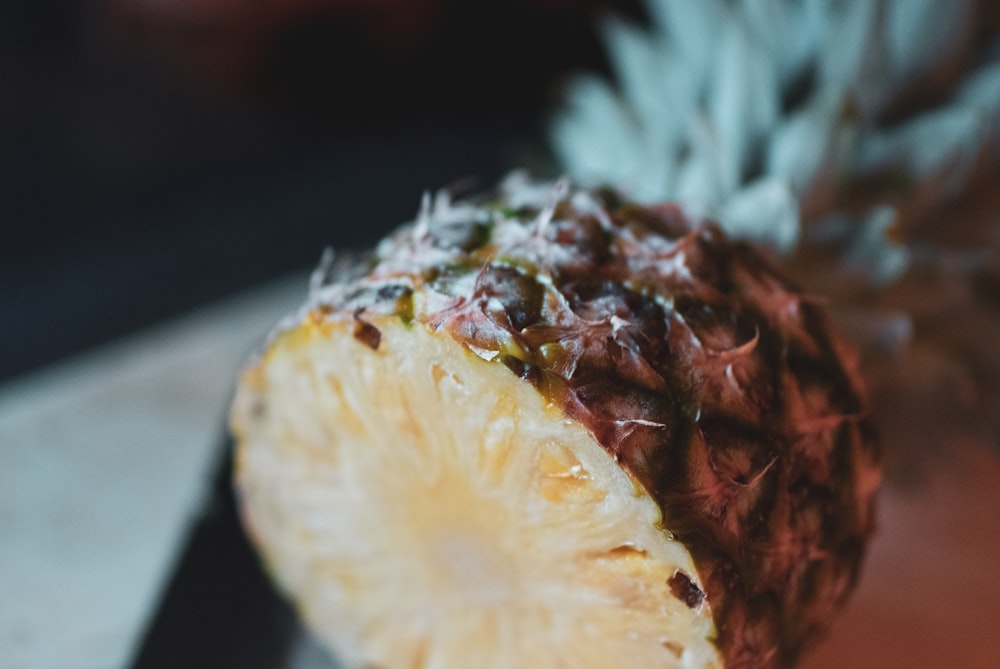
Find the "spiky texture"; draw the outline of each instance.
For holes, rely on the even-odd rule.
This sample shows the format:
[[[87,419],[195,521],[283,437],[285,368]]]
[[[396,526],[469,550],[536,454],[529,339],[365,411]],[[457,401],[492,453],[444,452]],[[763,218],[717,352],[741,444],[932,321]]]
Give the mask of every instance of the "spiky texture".
[[[646,29],[609,15],[601,22],[616,82],[583,75],[572,81],[565,110],[553,120],[552,142],[569,174],[622,188],[644,202],[680,201],[692,210],[712,216],[733,236],[763,241],[786,253],[798,244],[801,217],[809,221],[842,208],[845,187],[876,174],[895,173],[916,184],[943,177],[952,192],[966,182],[979,155],[997,149],[1000,132],[1000,51],[970,38],[980,3],[964,0],[942,4],[933,0],[874,0],[870,2],[771,0],[710,0],[696,3],[646,0],[651,25]],[[907,99],[921,100],[917,113],[905,113]],[[941,103],[928,109],[927,98]]]
[[[380,243],[366,268],[345,276],[319,270],[307,305],[285,327],[291,331],[322,322],[349,324],[330,332],[351,334],[373,351],[382,343],[378,324],[390,319],[455,342],[534,388],[556,412],[582,424],[659,507],[663,532],[689,550],[718,631],[717,643],[727,668],[787,667],[825,630],[857,578],[865,543],[873,528],[873,498],[880,479],[864,401],[851,360],[831,335],[821,306],[795,289],[749,245],[729,241],[719,229],[693,220],[673,205],[647,208],[562,184],[538,186],[515,176],[494,196],[452,204],[444,198],[425,204],[417,221]],[[237,411],[237,431],[245,442],[255,423]]]
[[[646,201],[677,200],[713,217],[733,236],[768,244],[789,260],[784,269],[811,292],[824,295],[839,312],[843,331],[863,353],[877,423],[895,472],[919,470],[930,454],[947,453],[955,440],[980,442],[1000,453],[1000,362],[992,338],[977,333],[996,332],[1000,319],[994,296],[1000,262],[1000,224],[994,196],[1000,150],[1000,17],[995,3],[985,1],[883,0],[844,2],[777,0],[710,0],[706,2],[645,1],[650,24],[642,27],[610,16],[601,22],[615,80],[582,76],[570,85],[566,107],[553,121],[552,144],[569,174],[615,185]]]

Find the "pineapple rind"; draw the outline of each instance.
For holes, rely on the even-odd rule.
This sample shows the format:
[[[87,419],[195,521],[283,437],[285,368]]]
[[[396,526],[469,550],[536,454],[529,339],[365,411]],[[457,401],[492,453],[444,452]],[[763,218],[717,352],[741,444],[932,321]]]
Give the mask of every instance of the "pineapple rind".
[[[646,208],[616,201],[615,195],[560,187],[529,190],[522,186],[485,199],[425,209],[416,223],[380,243],[365,275],[319,283],[301,313],[299,321],[352,321],[355,335],[372,346],[372,319],[391,314],[453,339],[484,360],[502,365],[538,389],[549,403],[590,429],[597,440],[659,505],[666,530],[690,549],[718,630],[717,643],[728,667],[791,667],[804,647],[823,634],[857,578],[866,541],[872,531],[879,469],[860,384],[849,357],[831,335],[820,305],[787,283],[766,260],[746,244],[730,242],[715,227],[690,220],[674,206]]]

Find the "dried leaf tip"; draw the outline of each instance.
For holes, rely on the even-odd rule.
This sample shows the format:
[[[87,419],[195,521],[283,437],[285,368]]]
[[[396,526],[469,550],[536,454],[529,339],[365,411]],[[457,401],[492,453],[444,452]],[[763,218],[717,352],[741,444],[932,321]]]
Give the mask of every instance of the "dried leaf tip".
[[[434,220],[441,221],[447,220],[451,211],[451,194],[450,190],[446,188],[442,188],[437,191],[433,199],[432,212],[432,217]]]
[[[424,191],[422,195],[421,202],[413,232],[413,242],[417,242],[427,237],[429,233],[432,204],[432,199],[429,191]]]
[[[536,220],[536,232],[542,235],[554,216],[557,205],[569,196],[570,186],[568,178],[564,177],[557,181],[548,194],[546,203]]]
[[[333,248],[328,246],[324,249],[318,266],[312,271],[309,281],[309,298],[315,297],[322,288],[330,282],[333,267],[336,256],[336,252]]]

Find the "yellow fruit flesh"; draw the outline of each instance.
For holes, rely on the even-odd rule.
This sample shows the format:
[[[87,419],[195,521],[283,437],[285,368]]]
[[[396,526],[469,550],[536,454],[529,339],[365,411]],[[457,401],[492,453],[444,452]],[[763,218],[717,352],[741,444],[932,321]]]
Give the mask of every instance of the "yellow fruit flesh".
[[[500,365],[483,361],[444,335],[386,317],[374,323],[383,333],[377,351],[352,337],[351,324],[307,322],[277,339],[259,364],[245,376],[234,406],[234,428],[239,441],[237,476],[246,521],[275,579],[296,603],[305,620],[346,666],[388,669],[524,668],[531,669],[721,667],[711,640],[714,632],[707,603],[690,607],[672,594],[668,582],[678,569],[698,583],[690,554],[661,528],[658,507],[578,422],[566,418],[531,386]]]

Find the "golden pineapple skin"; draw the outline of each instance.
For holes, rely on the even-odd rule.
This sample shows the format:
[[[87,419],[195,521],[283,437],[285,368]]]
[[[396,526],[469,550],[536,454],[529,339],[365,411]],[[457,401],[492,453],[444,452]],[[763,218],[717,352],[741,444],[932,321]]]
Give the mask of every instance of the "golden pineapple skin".
[[[565,487],[571,468],[543,448],[526,445],[534,498],[555,518],[565,511],[584,528],[605,494],[649,501],[627,511],[632,534],[617,536],[587,554],[627,556],[643,568],[600,568],[602,588],[615,577],[642,593],[637,610],[656,611],[683,624],[643,627],[639,641],[655,640],[664,653],[661,666],[748,668],[791,667],[805,647],[822,635],[857,579],[866,542],[872,531],[879,470],[860,385],[849,355],[832,337],[819,304],[800,294],[757,252],[670,206],[647,208],[620,202],[614,194],[563,187],[530,189],[522,185],[481,199],[424,209],[419,220],[380,243],[364,271],[334,277],[318,272],[309,301],[245,375],[232,415],[238,446],[238,484],[248,525],[271,569],[310,621],[316,598],[293,582],[304,547],[281,532],[262,538],[259,527],[291,525],[301,509],[284,503],[296,494],[294,479],[272,485],[263,465],[311,449],[342,464],[345,442],[361,449],[369,426],[399,415],[398,403],[379,400],[437,364],[428,358],[420,369],[399,372],[438,340],[447,346],[452,364],[462,352],[466,375],[500,374],[489,388],[510,384],[537,397],[546,420],[578,426],[608,457],[589,486]],[[340,390],[379,405],[377,411],[340,409],[336,421],[323,420],[323,406],[312,405],[318,368],[326,365]],[[384,655],[396,666],[435,666],[434,629],[394,620],[411,637],[409,655]],[[351,624],[352,606],[344,605],[327,637],[336,650],[366,662],[365,631]],[[398,423],[445,425],[472,406],[457,400]],[[378,439],[389,452],[404,451],[421,440],[413,435]],[[490,429],[492,413],[464,429],[472,443]],[[396,355],[394,365],[376,373],[364,356]],[[581,636],[626,634],[609,621]],[[458,451],[428,454],[427,462],[465,457]],[[312,424],[311,446],[302,446],[301,425]],[[558,653],[546,664],[542,650],[532,666],[558,666]],[[609,475],[608,462],[626,475],[629,486]],[[292,384],[273,380],[278,368],[294,377]],[[515,535],[532,521],[521,517],[510,524]],[[461,497],[445,496],[435,509],[461,503]],[[249,453],[258,453],[253,476],[246,476]],[[307,482],[308,490],[333,485],[332,479]],[[586,452],[586,441],[570,442],[572,453]],[[380,391],[365,374],[386,377]],[[660,590],[652,595],[651,574],[659,574]],[[360,370],[338,379],[337,368]],[[521,395],[512,412],[531,403]],[[485,492],[493,484],[481,481],[473,489]],[[428,494],[417,486],[411,500]]]

